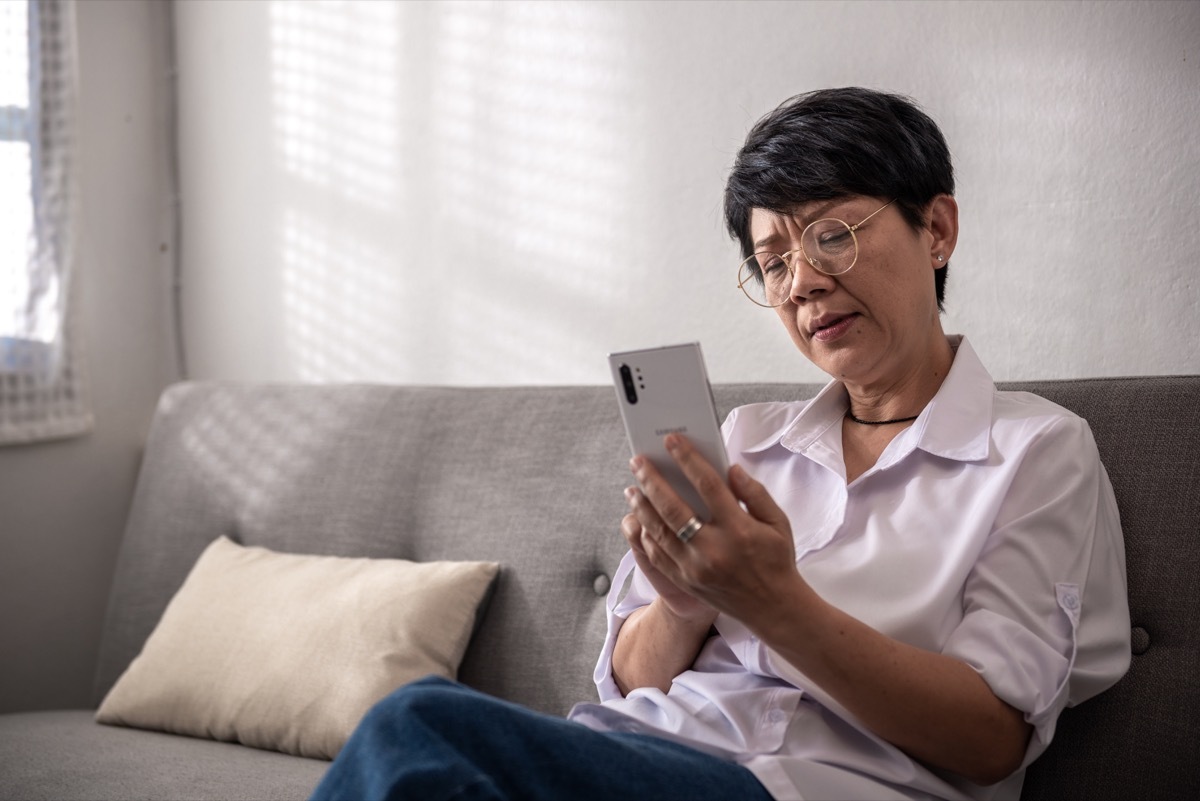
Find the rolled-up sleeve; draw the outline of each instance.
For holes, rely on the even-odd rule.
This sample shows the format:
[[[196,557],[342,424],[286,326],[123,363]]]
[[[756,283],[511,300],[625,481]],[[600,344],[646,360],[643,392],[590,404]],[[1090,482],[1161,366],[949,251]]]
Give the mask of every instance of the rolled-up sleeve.
[[[1130,664],[1130,632],[1123,539],[1112,490],[1087,422],[1071,415],[1053,421],[1022,453],[1005,456],[1019,460],[995,524],[963,589],[964,617],[942,649],[945,654],[959,658],[977,670],[997,696],[1020,711],[1036,730],[1024,760],[1027,765],[1050,744],[1060,710],[1084,701],[1114,684]]]
[[[637,568],[632,551],[627,551],[616,572],[606,601],[607,619],[607,635],[594,671],[593,676],[601,702],[623,697],[612,676],[612,656],[620,629],[626,619],[636,610],[651,603],[658,594]],[[629,591],[624,591],[627,582]]]

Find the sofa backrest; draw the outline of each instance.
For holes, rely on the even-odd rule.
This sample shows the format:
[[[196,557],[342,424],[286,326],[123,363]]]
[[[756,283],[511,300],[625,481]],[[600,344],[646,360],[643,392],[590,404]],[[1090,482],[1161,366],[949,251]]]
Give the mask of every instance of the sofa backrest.
[[[431,388],[353,385],[323,386],[185,383],[165,392],[152,427],[114,580],[97,677],[97,701],[136,655],[203,548],[218,535],[280,551],[413,559],[480,559],[501,562],[502,574],[460,670],[460,679],[480,689],[550,713],[564,713],[574,702],[596,698],[590,674],[604,633],[604,597],[625,545],[617,527],[624,510],[628,454],[612,388]],[[1199,521],[1200,517],[1200,377],[1042,381],[1020,385],[1074,410],[1090,421],[1116,491],[1126,536],[1135,657],[1129,676],[1103,696],[1064,714],[1054,746],[1029,770],[1025,799],[1173,796],[1181,785],[1197,788],[1197,768],[1188,766],[1200,719]],[[722,414],[742,403],[810,397],[818,388],[812,385],[740,384],[713,388]]]
[[[1028,770],[1022,798],[1031,801],[1058,799],[1200,798],[1200,679],[1200,376],[1029,382],[1003,386],[1034,392],[1076,412],[1090,424],[1117,498],[1126,546],[1133,657],[1130,671],[1116,686],[1095,698],[1062,714],[1052,746]]]

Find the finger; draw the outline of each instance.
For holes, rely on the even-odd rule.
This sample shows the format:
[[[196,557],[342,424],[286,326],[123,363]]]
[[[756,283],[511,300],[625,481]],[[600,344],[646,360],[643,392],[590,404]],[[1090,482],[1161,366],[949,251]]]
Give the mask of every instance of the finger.
[[[667,538],[675,540],[675,545],[681,545],[674,535],[695,513],[677,494],[667,481],[648,459],[636,455],[631,461],[631,468],[641,488],[631,502],[631,507],[648,533],[658,543],[670,551],[670,543],[663,544]]]
[[[638,566],[645,573],[653,568],[644,547],[642,539],[644,531],[636,516],[632,512],[623,518],[621,526],[622,531]]]
[[[642,550],[652,561],[657,562],[659,553],[674,561],[678,556],[683,545],[675,536],[675,530],[663,518],[643,491],[631,487],[627,492],[630,508],[641,530],[640,539]]]
[[[642,540],[643,529],[635,514],[631,512],[624,516],[621,522],[621,530],[623,535],[632,550],[643,552],[641,538]]]
[[[642,571],[643,575],[649,575],[653,572],[657,572],[645,550],[640,540],[640,534],[639,539],[630,541],[630,551],[634,558],[637,567]],[[634,518],[634,525],[639,532],[642,530]]]
[[[731,491],[724,476],[700,453],[686,436],[672,433],[665,438],[664,443],[668,451],[677,463],[683,473],[709,508],[714,519],[721,519],[740,511],[736,498]]]
[[[741,465],[734,465],[730,470],[730,485],[737,499],[745,504],[746,511],[755,518],[775,528],[790,532],[790,524],[785,512],[781,509],[764,486],[749,475]]]

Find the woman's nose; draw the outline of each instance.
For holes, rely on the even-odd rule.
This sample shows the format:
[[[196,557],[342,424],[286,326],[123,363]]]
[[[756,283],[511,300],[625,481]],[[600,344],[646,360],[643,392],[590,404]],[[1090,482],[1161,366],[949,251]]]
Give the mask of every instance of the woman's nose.
[[[833,277],[822,272],[813,267],[801,251],[792,262],[790,299],[798,305],[815,297],[832,291],[836,285],[836,281]]]

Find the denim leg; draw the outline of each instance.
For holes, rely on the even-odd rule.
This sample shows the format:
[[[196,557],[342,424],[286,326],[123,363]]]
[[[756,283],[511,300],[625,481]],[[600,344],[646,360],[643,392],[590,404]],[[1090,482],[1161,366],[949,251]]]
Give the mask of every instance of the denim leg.
[[[313,794],[314,801],[329,799],[422,799],[545,801],[601,799],[688,799],[692,801],[769,801],[770,796],[748,769],[677,744],[641,734],[597,732],[576,723],[531,711],[443,679],[427,678],[402,687],[375,706],[364,718]]]

